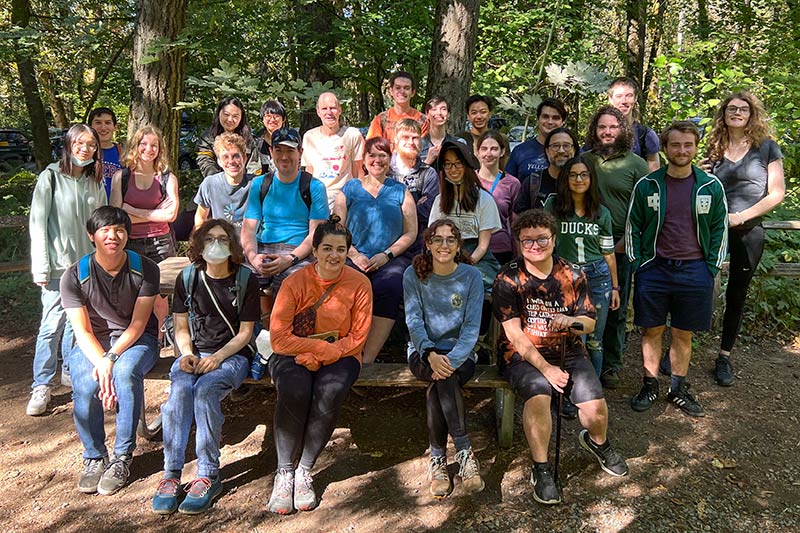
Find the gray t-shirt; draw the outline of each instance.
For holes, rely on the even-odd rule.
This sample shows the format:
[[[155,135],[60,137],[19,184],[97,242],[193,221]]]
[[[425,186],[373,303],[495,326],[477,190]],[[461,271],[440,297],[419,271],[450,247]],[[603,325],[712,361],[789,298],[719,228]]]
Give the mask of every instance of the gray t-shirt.
[[[211,218],[220,218],[231,222],[237,229],[241,228],[247,201],[248,192],[254,176],[250,174],[245,174],[240,184],[230,186],[223,171],[206,177],[202,182],[194,199],[195,204],[211,210]]]

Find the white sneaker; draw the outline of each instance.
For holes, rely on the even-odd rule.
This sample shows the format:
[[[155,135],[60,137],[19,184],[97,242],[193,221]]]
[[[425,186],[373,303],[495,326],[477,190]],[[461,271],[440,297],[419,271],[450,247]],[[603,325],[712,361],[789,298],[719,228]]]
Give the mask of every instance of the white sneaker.
[[[51,391],[49,385],[39,385],[34,388],[31,394],[31,397],[27,405],[26,412],[27,416],[38,416],[44,414],[51,399]]]

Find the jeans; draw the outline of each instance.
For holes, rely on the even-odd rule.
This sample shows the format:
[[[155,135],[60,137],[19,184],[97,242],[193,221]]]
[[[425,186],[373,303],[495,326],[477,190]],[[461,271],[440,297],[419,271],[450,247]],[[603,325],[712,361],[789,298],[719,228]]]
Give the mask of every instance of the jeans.
[[[603,258],[593,262],[582,265],[582,270],[586,274],[589,285],[592,302],[596,309],[596,323],[594,331],[587,336],[586,345],[594,368],[599,377],[603,367],[603,347],[602,342],[610,306],[612,281],[608,264]]]
[[[187,373],[180,369],[180,360],[176,359],[170,371],[171,388],[169,397],[162,409],[163,419],[164,471],[182,471],[185,461],[185,453],[193,420],[196,425],[196,435],[195,448],[198,460],[198,477],[214,478],[218,476],[220,451],[221,429],[225,418],[222,411],[221,402],[231,391],[239,387],[249,371],[249,360],[243,355],[233,355],[222,362],[218,368],[208,373],[197,375]],[[205,357],[211,354],[206,353],[199,356]]]
[[[62,358],[66,360],[72,348],[73,340],[73,334],[71,325],[67,319],[65,311],[61,304],[59,279],[49,280],[46,287],[42,288],[41,298],[42,308],[42,316],[36,342],[33,366],[33,380],[32,388],[42,385],[50,385],[56,376],[58,348],[60,343]]]
[[[628,301],[631,290],[631,266],[625,253],[615,253],[618,281],[620,288],[620,304],[619,308],[608,313],[603,339],[603,372],[611,370],[622,370],[622,355],[625,348],[626,325]]]
[[[136,444],[136,431],[143,406],[144,394],[143,376],[152,369],[159,355],[158,342],[156,337],[144,332],[135,343],[122,353],[112,370],[113,380],[118,400],[118,411],[116,417],[116,437],[114,448],[114,456],[132,455]],[[76,343],[69,358],[73,390],[74,418],[77,432],[84,447],[83,458],[88,459],[96,459],[109,455],[105,444],[104,411],[99,395],[99,383],[92,378],[94,366]]]

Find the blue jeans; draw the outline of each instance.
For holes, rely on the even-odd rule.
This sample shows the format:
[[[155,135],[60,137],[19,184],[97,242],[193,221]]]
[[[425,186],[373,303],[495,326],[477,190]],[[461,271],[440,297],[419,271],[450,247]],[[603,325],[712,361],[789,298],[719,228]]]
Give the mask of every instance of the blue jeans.
[[[625,253],[615,253],[618,281],[620,288],[620,305],[617,310],[609,311],[603,338],[603,372],[622,369],[622,357],[625,347],[626,325],[628,301],[631,290],[631,283],[632,273],[630,264]]]
[[[182,471],[185,461],[185,453],[192,422],[196,423],[196,439],[195,448],[198,461],[198,477],[216,478],[218,474],[219,465],[221,430],[225,418],[221,408],[221,400],[239,386],[247,375],[250,365],[249,360],[244,355],[233,355],[222,362],[218,368],[208,373],[197,375],[187,373],[180,369],[180,362],[177,358],[170,369],[171,386],[169,398],[162,408],[163,422],[164,471]],[[205,357],[211,354],[206,353],[199,356]]]
[[[586,274],[590,290],[592,302],[596,310],[596,323],[594,331],[588,335],[586,344],[594,369],[599,377],[603,366],[603,350],[602,341],[608,315],[611,296],[612,280],[607,262],[603,258],[593,262],[582,265],[582,270]]]
[[[71,325],[67,319],[64,309],[61,305],[60,278],[49,281],[46,287],[42,288],[41,298],[42,308],[42,316],[36,342],[33,366],[33,381],[32,388],[42,385],[50,385],[56,376],[58,348],[60,343],[62,358],[66,359],[72,348],[73,334]]]
[[[114,446],[114,456],[132,455],[136,444],[136,431],[143,406],[144,394],[143,376],[152,369],[159,355],[158,342],[156,337],[144,332],[135,343],[122,353],[112,370],[113,380],[118,399],[118,411],[116,417],[116,438]],[[71,353],[69,360],[73,390],[74,418],[76,429],[84,447],[83,458],[88,459],[106,457],[108,453],[105,443],[104,413],[102,404],[98,396],[100,384],[91,377],[94,366],[76,343]]]

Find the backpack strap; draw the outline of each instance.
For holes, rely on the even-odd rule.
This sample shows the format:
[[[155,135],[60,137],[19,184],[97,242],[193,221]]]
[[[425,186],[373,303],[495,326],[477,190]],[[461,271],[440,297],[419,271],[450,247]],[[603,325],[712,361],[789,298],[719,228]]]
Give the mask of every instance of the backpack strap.
[[[181,275],[186,293],[185,307],[187,308],[189,323],[190,338],[194,343],[195,337],[195,331],[194,327],[195,319],[195,314],[193,306],[193,291],[194,291],[197,274],[197,269],[195,263],[190,263],[181,271]]]
[[[247,287],[251,272],[249,268],[243,265],[239,265],[236,277],[236,304],[238,313],[240,316],[243,306]]]
[[[301,171],[300,176],[299,191],[302,199],[309,211],[311,211],[312,199],[310,189],[313,176],[305,171]],[[265,199],[271,186],[274,176],[274,172],[271,172],[263,176],[260,189],[260,203],[263,205]]]
[[[94,252],[84,255],[78,262],[78,274],[79,282],[82,286],[91,276],[90,264],[91,258]]]
[[[123,166],[121,170],[122,174],[121,175],[121,196],[124,203],[125,195],[126,195],[131,175],[131,170],[127,166]]]
[[[381,132],[380,136],[385,137],[385,131],[388,119],[388,111],[384,111],[379,114],[380,120]]]
[[[274,171],[271,171],[263,176],[261,183],[260,192],[260,204],[263,205],[265,199],[271,186],[274,176]]]

